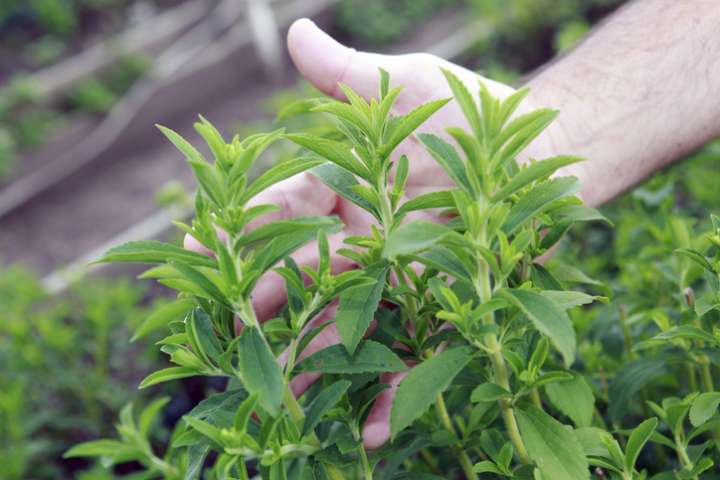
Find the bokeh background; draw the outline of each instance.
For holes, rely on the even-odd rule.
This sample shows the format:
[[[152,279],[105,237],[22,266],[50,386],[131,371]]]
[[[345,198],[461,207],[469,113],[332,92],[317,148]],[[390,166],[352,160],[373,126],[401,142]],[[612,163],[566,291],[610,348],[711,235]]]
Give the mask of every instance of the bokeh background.
[[[165,363],[149,338],[130,343],[133,330],[164,297],[165,291],[135,277],[136,271],[125,268],[88,268],[87,264],[112,245],[131,239],[180,239],[170,221],[188,215],[192,172],[152,125],[162,123],[195,140],[192,124],[200,112],[228,135],[243,135],[282,124],[291,129],[297,120],[276,120],[277,111],[313,90],[298,78],[285,51],[284,35],[295,18],[310,17],[343,42],[356,48],[395,53],[428,51],[464,65],[497,80],[518,85],[538,67],[577,44],[596,23],[624,3],[620,0],[0,0],[0,479],[82,478],[107,479],[133,473],[133,464],[109,472],[84,460],[62,460],[62,452],[77,442],[112,435],[117,412],[127,401],[141,404],[162,392],[173,398],[163,412],[165,428],[156,433],[158,439],[213,386],[189,378],[140,392],[136,387],[143,375]],[[618,317],[641,306],[643,290],[663,288],[662,265],[684,233],[720,209],[720,147],[713,142],[679,166],[661,174],[604,208],[616,226],[592,225],[573,232],[558,256],[569,258],[613,287],[613,301],[590,315],[602,326],[597,335],[612,335],[619,327]],[[302,126],[322,128],[316,119],[300,119]],[[268,162],[291,153],[276,148]]]

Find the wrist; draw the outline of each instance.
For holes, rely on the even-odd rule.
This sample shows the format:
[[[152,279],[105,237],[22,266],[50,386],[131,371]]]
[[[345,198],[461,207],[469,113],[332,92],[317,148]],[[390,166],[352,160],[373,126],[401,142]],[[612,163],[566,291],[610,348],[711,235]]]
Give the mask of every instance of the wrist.
[[[585,157],[583,161],[564,167],[557,172],[556,176],[576,176],[580,181],[582,186],[578,196],[589,205],[597,205],[598,192],[593,191],[593,185],[591,181],[590,164],[581,146],[572,139],[583,138],[583,132],[577,132],[577,126],[583,124],[572,119],[572,107],[567,103],[568,95],[557,94],[550,83],[545,81],[541,75],[530,80],[526,85],[531,90],[526,100],[528,111],[543,108],[551,108],[559,112],[557,117],[526,150],[526,157],[540,159],[560,155],[575,155]]]

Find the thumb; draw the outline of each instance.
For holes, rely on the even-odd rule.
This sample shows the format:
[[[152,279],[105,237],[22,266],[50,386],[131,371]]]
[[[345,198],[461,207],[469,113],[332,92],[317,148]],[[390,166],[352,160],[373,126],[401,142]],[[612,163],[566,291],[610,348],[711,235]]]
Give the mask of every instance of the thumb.
[[[289,29],[287,41],[290,55],[297,68],[303,76],[317,88],[326,94],[330,95],[342,100],[346,98],[338,87],[338,83],[345,83],[366,99],[376,95],[378,87],[378,68],[386,68],[392,64],[391,57],[385,55],[361,52],[343,45],[324,32],[311,20],[304,18],[294,22]]]

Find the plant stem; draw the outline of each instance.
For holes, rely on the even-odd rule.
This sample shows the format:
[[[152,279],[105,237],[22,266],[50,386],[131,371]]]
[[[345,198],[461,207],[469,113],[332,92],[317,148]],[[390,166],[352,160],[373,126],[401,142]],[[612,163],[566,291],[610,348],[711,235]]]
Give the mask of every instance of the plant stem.
[[[384,236],[388,236],[394,222],[394,213],[393,215],[389,194],[387,190],[387,179],[382,179],[377,186],[378,194],[379,192],[381,224]]]
[[[442,474],[438,467],[437,461],[432,455],[429,450],[424,448],[420,450],[420,455],[423,459],[427,465],[434,474]]]
[[[620,305],[618,309],[619,318],[622,330],[623,337],[624,343],[624,349],[628,359],[630,360],[634,359],[633,345],[633,341],[631,332],[629,326],[627,322],[627,314],[626,309],[624,305]]]
[[[686,448],[684,441],[684,434],[674,434],[674,439],[676,447],[676,451],[679,460],[682,466],[688,470],[692,470],[694,466],[687,453]],[[692,476],[693,480],[698,480],[698,476]]]
[[[698,387],[695,369],[693,365],[689,363],[686,366],[688,372],[690,391],[697,391]]]
[[[300,406],[290,388],[289,384],[286,383],[283,393],[283,401],[293,421],[298,422],[304,419],[304,414]]]
[[[285,370],[285,376],[286,382],[290,382],[290,377],[295,365],[299,337],[295,337],[290,343],[288,349],[288,353],[286,361]]]
[[[366,451],[363,445],[361,445],[359,451],[360,449],[360,456],[362,464],[363,476],[365,480],[373,480],[373,472],[368,459]]]
[[[518,428],[511,403],[506,399],[500,399],[499,402],[505,425],[512,443],[522,463],[527,464],[531,463],[530,459]],[[495,382],[507,391],[511,391],[507,369],[496,334],[492,333],[486,335],[486,341],[494,372]],[[490,275],[487,264],[483,259],[478,259],[478,267],[479,277],[475,283],[477,293],[482,303],[489,301],[492,295],[490,283]],[[483,316],[483,322],[487,325],[495,325],[494,314],[491,312]]]
[[[542,403],[539,392],[537,388],[532,388],[530,392],[530,395],[534,405],[541,409],[543,408]]]
[[[346,480],[345,476],[344,475],[338,468],[333,465],[329,464],[325,465],[327,473],[331,480]]]
[[[445,428],[455,436],[456,433],[446,407],[442,393],[437,396],[435,405],[437,414]],[[467,479],[472,480],[476,480],[477,476],[473,470],[473,466],[467,454],[459,443],[453,446],[454,447],[464,473]]]
[[[703,357],[703,361],[702,366],[701,373],[704,387],[706,392],[714,392],[714,384],[712,376],[711,367],[707,358],[708,357]]]

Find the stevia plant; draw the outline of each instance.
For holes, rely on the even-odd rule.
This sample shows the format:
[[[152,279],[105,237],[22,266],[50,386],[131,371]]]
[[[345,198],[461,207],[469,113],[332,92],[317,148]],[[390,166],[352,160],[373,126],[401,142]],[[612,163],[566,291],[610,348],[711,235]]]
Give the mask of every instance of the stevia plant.
[[[215,158],[212,162],[172,130],[160,129],[187,158],[199,182],[192,224],[177,223],[211,253],[205,255],[160,242],[132,242],[110,250],[100,261],[157,264],[143,275],[178,291],[178,300],[155,312],[138,330],[137,336],[166,327],[170,334],[158,344],[175,365],[149,375],[140,388],[193,375],[227,377],[227,390],[209,395],[178,422],[165,449],[151,444],[147,437],[164,400],[151,403],[136,419],[129,406],[120,417],[118,440],[102,440],[76,445],[67,456],[100,456],[107,466],[135,460],[145,468],[141,478],[281,479],[426,478],[500,478],[553,480],[612,479],[632,480],[649,477],[637,462],[646,444],[652,440],[668,459],[666,478],[696,478],[713,465],[712,454],[690,442],[699,438],[712,442],[720,397],[709,382],[706,393],[648,403],[647,417],[625,419],[598,387],[591,357],[579,359],[576,334],[568,311],[606,298],[597,295],[599,288],[578,270],[546,268],[536,260],[556,244],[576,222],[605,219],[574,196],[580,187],[577,178],[556,175],[557,170],[581,159],[563,155],[519,164],[518,157],[556,116],[555,110],[517,111],[528,90],[521,90],[500,101],[480,83],[476,96],[450,72],[443,71],[470,130],[450,125],[444,136],[421,132],[415,136],[451,179],[449,188],[405,199],[405,186],[414,159],[396,155],[396,148],[451,99],[431,101],[402,116],[391,113],[400,88],[390,88],[389,76],[381,70],[379,96],[368,102],[343,85],[348,104],[322,98],[302,103],[333,119],[336,130],[328,137],[279,131],[226,141],[205,118],[195,125]],[[328,235],[342,229],[336,217],[306,217],[269,221],[265,217],[279,208],[253,200],[271,185],[306,170],[376,220],[369,233],[345,238],[346,246],[337,251],[359,267],[341,274],[331,269]],[[391,440],[371,451],[363,446],[360,430],[375,399],[388,388],[385,373],[402,373],[390,417]],[[253,289],[262,276],[273,269],[284,279],[288,304],[274,319],[260,323],[252,302]],[[702,322],[673,337],[667,329],[647,342],[674,351],[687,340],[685,355],[699,355],[717,344],[718,335]],[[284,138],[302,147],[299,156],[278,164],[251,181],[248,169],[269,145]],[[334,319],[341,342],[299,360],[310,342],[328,325],[316,323],[322,311],[336,302]],[[688,248],[681,254],[708,272],[708,312],[718,307],[718,262]],[[291,253],[315,239],[320,257],[316,266],[297,265]],[[299,399],[291,392],[290,381],[305,372],[321,377]],[[418,212],[439,212],[445,223],[417,220]],[[586,291],[567,289],[567,285],[591,284]],[[688,414],[694,429],[688,432],[683,424]]]

